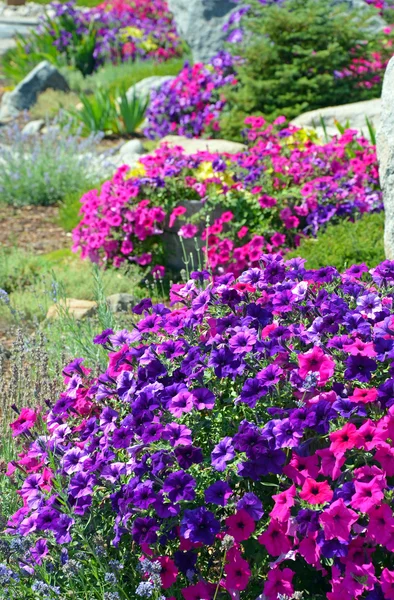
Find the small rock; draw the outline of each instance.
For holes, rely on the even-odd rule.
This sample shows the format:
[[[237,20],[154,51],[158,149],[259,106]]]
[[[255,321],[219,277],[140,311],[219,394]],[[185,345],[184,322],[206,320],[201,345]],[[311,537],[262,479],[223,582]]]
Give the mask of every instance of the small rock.
[[[23,135],[29,135],[33,136],[38,134],[43,128],[45,124],[45,122],[42,118],[37,120],[33,120],[27,123],[23,129],[22,132]]]
[[[384,79],[382,94],[382,110],[380,127],[377,133],[377,150],[379,165],[380,182],[383,190],[383,197],[385,213],[385,229],[384,240],[386,257],[392,261],[394,258],[394,105],[393,101],[394,95],[394,56],[390,61],[387,67]]]
[[[325,129],[328,136],[339,135],[339,130],[335,125],[335,121],[344,126],[348,123],[350,128],[356,130],[365,137],[369,137],[369,133],[367,123],[367,119],[376,130],[379,125],[381,110],[381,98],[371,100],[324,108],[306,112],[300,115],[290,123],[298,127],[315,129],[320,137],[324,138],[325,132],[321,122],[324,122]]]
[[[36,103],[37,98],[40,93],[50,88],[67,92],[70,90],[66,80],[56,67],[47,61],[42,61],[17,85],[13,91],[4,93],[1,101],[0,110],[0,121],[6,121],[17,116],[22,110],[27,110]]]
[[[195,138],[191,139],[180,136],[171,135],[164,137],[161,141],[161,143],[166,143],[172,146],[181,146],[184,150],[186,155],[191,155],[201,151],[207,151],[213,153],[226,154],[236,154],[246,150],[246,146],[241,143],[219,139],[211,139]]]
[[[58,318],[65,312],[72,316],[77,320],[92,316],[95,312],[97,308],[97,303],[92,301],[74,299],[68,297],[65,301],[61,300],[56,304],[52,305],[48,310],[46,317],[48,319]]]
[[[129,312],[134,305],[136,304],[136,300],[134,296],[130,294],[124,293],[118,293],[107,297],[106,301],[111,312],[114,313],[125,312]]]
[[[126,93],[128,100],[132,101],[134,94],[139,98],[143,98],[149,96],[152,90],[158,90],[163,84],[176,78],[173,76],[152,76],[147,78],[143,79],[134,85],[129,88]]]
[[[142,155],[144,152],[144,148],[141,141],[138,139],[133,139],[123,144],[119,150],[119,154],[124,155],[137,155],[135,154]]]

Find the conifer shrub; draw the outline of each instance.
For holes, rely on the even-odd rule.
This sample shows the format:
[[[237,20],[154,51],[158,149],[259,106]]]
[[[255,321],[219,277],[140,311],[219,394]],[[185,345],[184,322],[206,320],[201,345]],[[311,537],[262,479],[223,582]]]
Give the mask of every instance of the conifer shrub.
[[[348,12],[342,5],[334,6],[326,0],[288,0],[283,4],[262,5],[258,0],[252,0],[250,10],[242,17],[243,42],[233,46],[235,54],[243,59],[237,70],[238,87],[229,86],[225,93],[227,104],[221,120],[221,137],[238,138],[245,116],[262,114],[271,121],[282,114],[291,119],[308,110],[367,99],[378,95],[379,82],[368,90],[362,85],[363,73],[356,73],[351,77],[341,77],[341,73],[356,59],[364,57],[377,42],[373,41],[366,25],[370,13]]]

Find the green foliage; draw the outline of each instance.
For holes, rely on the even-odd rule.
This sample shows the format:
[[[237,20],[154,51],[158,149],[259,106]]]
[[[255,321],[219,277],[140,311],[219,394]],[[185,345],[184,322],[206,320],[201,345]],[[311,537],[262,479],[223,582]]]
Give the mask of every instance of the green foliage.
[[[133,134],[143,122],[145,113],[149,102],[149,96],[140,98],[134,93],[131,98],[128,97],[124,89],[119,92],[119,96],[117,104],[118,114],[118,120],[119,133],[125,133],[129,135]]]
[[[61,111],[66,111],[72,108],[75,108],[79,102],[79,98],[74,92],[68,92],[68,93],[56,90],[48,89],[38,96],[37,102],[29,111],[30,117],[33,119],[50,119],[55,117]]]
[[[315,239],[311,238],[302,240],[300,246],[294,251],[287,255],[288,258],[299,256],[307,259],[307,267],[311,269],[317,269],[327,265],[333,265],[341,271],[349,267],[353,264],[358,264],[364,262],[373,267],[384,260],[383,234],[384,230],[384,212],[368,214],[353,222],[345,221],[335,225],[331,225]]]
[[[8,50],[1,58],[2,70],[5,77],[12,82],[17,83],[23,79],[37,64],[43,60],[47,60],[59,67],[66,65],[66,61],[63,55],[61,55],[53,44],[53,37],[45,30],[39,33],[35,31],[31,31],[27,38],[21,34],[16,34],[15,38],[16,46]],[[28,52],[26,48],[28,38]]]
[[[56,296],[72,297],[84,300],[94,300],[96,292],[96,278],[91,263],[81,260],[68,249],[60,250],[44,255],[39,256],[14,248],[1,248],[0,253],[0,289],[4,289],[9,295],[10,304],[18,318],[42,320]],[[140,271],[130,266],[126,269],[115,270],[107,269],[99,276],[106,296],[116,293],[133,293],[137,299],[145,296],[148,291],[139,287]],[[9,319],[9,307],[0,299],[0,321]]]
[[[98,4],[102,4],[102,0],[76,0],[76,4],[77,6],[90,7],[94,7],[100,5]],[[49,4],[54,1],[52,0],[35,0],[35,3],[45,5]]]
[[[134,62],[128,61],[121,63],[108,63],[104,65],[97,71],[91,75],[84,78],[80,72],[70,67],[64,67],[60,69],[67,80],[71,89],[76,92],[92,93],[100,87],[104,88],[111,92],[115,93],[118,89],[128,88],[145,78],[153,76],[158,76],[177,75],[182,69],[184,62],[184,58],[174,58],[167,61],[159,63],[153,60],[140,61]]]
[[[81,203],[80,201],[83,194],[93,188],[90,187],[83,191],[69,192],[65,197],[59,208],[59,215],[58,222],[61,227],[67,232],[71,232],[78,224],[80,220],[79,211],[80,213]]]
[[[16,47],[8,50],[2,59],[2,67],[5,76],[12,81],[17,82],[23,79],[41,60],[47,60],[59,67],[70,65],[81,72],[83,76],[93,73],[96,66],[94,55],[96,43],[96,32],[95,25],[93,21],[87,33],[82,34],[78,33],[78,23],[66,12],[57,19],[53,19],[46,15],[39,32],[33,30],[26,36],[20,34],[16,36]],[[61,38],[63,31],[72,37],[67,45],[65,53],[60,53],[54,44],[54,40]]]
[[[102,132],[107,135],[130,135],[134,134],[143,121],[149,100],[147,97],[141,98],[135,95],[130,99],[128,98],[125,90],[119,91],[115,93],[110,93],[103,88],[99,88],[94,96],[89,96],[83,93],[79,96],[82,106],[75,109],[71,109],[67,112],[79,123],[82,124],[84,132],[88,134]]]
[[[263,115],[271,121],[282,114],[290,119],[306,111],[330,105],[338,105],[374,97],[379,94],[375,86],[368,90],[359,86],[357,77],[337,78],[334,72],[344,70],[350,63],[352,56],[365,56],[365,44],[371,36],[363,30],[363,21],[369,17],[369,11],[364,15],[346,12],[345,20],[343,6],[334,6],[325,0],[288,0],[285,6],[263,6],[256,0],[251,0],[252,8],[245,18],[246,41],[240,48],[237,44],[234,52],[242,58],[238,68],[238,86],[230,88],[225,92],[228,108],[221,121],[221,132],[224,137],[237,138],[242,127],[244,117],[248,115]],[[362,30],[362,43],[360,43],[360,30]]]

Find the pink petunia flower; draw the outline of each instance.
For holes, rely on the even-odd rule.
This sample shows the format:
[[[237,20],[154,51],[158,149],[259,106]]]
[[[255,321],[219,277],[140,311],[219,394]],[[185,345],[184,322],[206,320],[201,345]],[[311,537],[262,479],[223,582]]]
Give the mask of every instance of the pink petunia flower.
[[[178,574],[178,570],[174,562],[170,557],[166,556],[162,556],[155,559],[160,563],[161,567],[160,577],[161,579],[163,589],[167,589],[171,587],[175,583]]]
[[[195,225],[189,223],[184,225],[179,229],[178,234],[181,237],[185,239],[189,239],[195,237],[198,231],[198,227]]]
[[[170,215],[169,220],[169,226],[171,229],[174,225],[178,217],[186,213],[186,208],[182,206],[177,206],[179,207],[174,208]]]
[[[227,564],[225,566],[224,571],[226,575],[225,584],[225,588],[229,591],[240,591],[244,590],[247,586],[251,575],[251,571],[248,562],[239,555],[234,559],[236,560],[232,560]]]
[[[333,493],[327,481],[322,482],[318,482],[311,478],[305,480],[302,489],[299,495],[301,499],[313,505],[319,504],[323,504],[330,501],[332,499]]]
[[[255,529],[255,522],[246,510],[240,509],[237,513],[226,518],[227,533],[233,537],[237,543],[246,540],[251,536]]]
[[[369,512],[369,522],[367,531],[367,535],[375,542],[383,545],[387,543],[394,532],[394,518],[392,509],[387,504],[383,504],[380,506],[374,506]]]
[[[290,488],[278,494],[272,496],[275,503],[274,507],[270,513],[270,516],[276,519],[281,522],[287,521],[290,516],[290,509],[293,505],[294,507],[296,490],[295,485],[292,485]]]
[[[364,513],[367,513],[383,499],[384,495],[375,477],[370,482],[366,483],[358,481],[355,482],[355,493],[352,497],[351,502],[352,507],[359,510]]]
[[[348,541],[351,527],[358,519],[358,515],[352,510],[347,508],[342,498],[340,498],[332,503],[329,508],[322,513],[319,519],[324,531],[325,539],[330,540],[336,538],[343,541]]]
[[[273,556],[279,556],[282,554],[286,554],[291,548],[291,543],[289,538],[286,534],[286,530],[287,524],[280,523],[277,519],[272,519],[270,522],[268,527],[265,532],[258,537],[259,543],[265,546],[269,554]]]
[[[388,568],[384,568],[381,574],[380,581],[383,593],[386,600],[394,600],[394,571],[390,571]]]
[[[338,452],[343,453],[347,450],[354,448],[358,443],[360,437],[356,427],[353,423],[346,423],[341,429],[330,433],[329,437],[331,441],[330,450],[334,453]]]
[[[309,373],[314,372],[319,374],[319,385],[324,385],[333,374],[335,367],[335,363],[329,356],[325,355],[322,349],[316,346],[307,353],[298,355],[299,371],[299,375],[304,379]]]
[[[277,568],[269,570],[264,587],[264,595],[270,600],[277,600],[280,595],[287,597],[292,597],[294,590],[292,583],[293,576],[295,575],[295,572],[288,568],[281,570],[280,568]]]
[[[34,427],[38,417],[38,411],[28,408],[23,408],[20,412],[18,418],[14,422],[10,424],[12,431],[12,436],[15,437],[22,434],[30,429]]]

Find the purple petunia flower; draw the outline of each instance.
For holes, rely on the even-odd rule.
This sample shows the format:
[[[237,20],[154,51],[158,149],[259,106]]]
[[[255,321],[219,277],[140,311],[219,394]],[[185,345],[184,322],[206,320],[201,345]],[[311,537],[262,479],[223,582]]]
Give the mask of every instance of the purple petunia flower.
[[[211,454],[211,462],[213,467],[218,471],[224,471],[228,465],[226,463],[230,461],[235,457],[235,453],[231,437],[225,437],[217,444]]]
[[[212,503],[221,506],[225,506],[233,492],[230,486],[226,482],[222,481],[218,481],[208,487],[205,491],[205,501],[208,503]]]
[[[182,470],[170,474],[164,481],[163,490],[172,502],[187,501],[193,500],[195,496],[194,488],[196,487],[196,481],[189,474]]]
[[[220,523],[215,518],[214,514],[206,509],[205,506],[190,510],[185,510],[180,529],[182,536],[194,543],[199,542],[209,546],[214,540],[216,535],[220,530]]]
[[[156,542],[157,538],[157,532],[159,529],[158,523],[155,519],[148,517],[137,517],[134,521],[132,531],[133,540],[139,544],[145,543],[146,544],[152,544]]]
[[[99,345],[105,345],[108,341],[109,339],[114,333],[112,329],[107,329],[102,332],[102,333],[98,335],[94,338],[93,343]]]
[[[356,379],[361,382],[366,382],[370,381],[373,372],[376,370],[377,366],[376,362],[372,359],[358,354],[357,355],[348,357],[345,362],[346,368],[345,374],[345,378],[352,380]]]
[[[261,500],[252,492],[248,492],[239,500],[237,504],[237,508],[245,510],[255,521],[259,521],[264,513]]]

